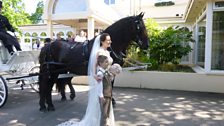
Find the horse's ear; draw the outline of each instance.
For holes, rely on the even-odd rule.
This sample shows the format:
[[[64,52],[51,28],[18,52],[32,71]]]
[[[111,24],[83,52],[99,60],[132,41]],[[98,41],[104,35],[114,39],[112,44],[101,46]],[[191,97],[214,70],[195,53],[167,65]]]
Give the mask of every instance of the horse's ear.
[[[144,12],[141,12],[138,16],[138,17],[143,18],[144,14]]]

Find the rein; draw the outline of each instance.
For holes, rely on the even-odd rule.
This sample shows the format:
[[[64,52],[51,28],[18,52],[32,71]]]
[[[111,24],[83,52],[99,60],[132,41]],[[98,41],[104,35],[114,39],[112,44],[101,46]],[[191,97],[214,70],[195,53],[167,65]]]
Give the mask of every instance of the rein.
[[[132,58],[125,58],[125,59],[123,58],[127,56],[121,52],[120,53],[121,55],[116,54],[115,50],[114,52],[111,46],[110,48],[111,52],[115,57],[115,58],[119,60],[119,62],[123,62],[126,63],[132,67],[127,67],[121,68],[125,71],[135,70],[142,69],[148,69],[146,68],[151,67],[151,63],[143,63]]]
[[[127,56],[126,55],[122,53],[121,57],[120,55],[119,57],[114,50],[113,50],[111,46],[109,47],[111,48],[109,48],[112,54],[114,55],[116,59],[118,59],[119,62],[123,62],[123,58]],[[121,52],[120,51],[120,53],[121,53]]]
[[[150,63],[143,63],[139,61],[132,58],[126,58],[125,61],[125,63],[129,64],[131,67],[127,67],[121,68],[125,71],[127,71],[141,69],[147,69],[147,68],[152,66],[152,64]]]

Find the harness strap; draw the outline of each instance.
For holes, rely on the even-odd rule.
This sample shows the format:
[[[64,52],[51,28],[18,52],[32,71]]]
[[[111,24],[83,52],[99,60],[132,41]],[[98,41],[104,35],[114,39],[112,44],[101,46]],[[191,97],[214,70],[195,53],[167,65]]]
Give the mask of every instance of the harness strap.
[[[129,64],[131,67],[127,67],[123,68],[124,72],[126,69],[126,71],[140,69],[147,69],[147,67],[151,67],[152,64],[150,63],[143,63],[134,59],[130,58],[126,58],[125,61],[125,63]]]
[[[77,46],[78,42],[76,42],[69,48],[71,49],[75,48]]]
[[[117,59],[118,59],[119,62],[123,62],[123,56],[121,56],[117,55],[115,51],[114,52],[111,46],[110,48],[109,48],[111,52],[115,57]]]
[[[48,62],[46,62],[42,65],[50,64],[48,65],[53,65],[66,66],[66,64],[65,63],[61,63],[52,61]]]
[[[89,53],[88,46],[88,42],[90,41],[86,40],[85,40],[83,44],[82,49],[83,49],[82,54],[85,58],[86,59],[88,59],[88,51]]]
[[[89,53],[88,46],[88,42],[90,41],[86,40],[82,43],[82,54],[87,60],[88,56],[88,51]],[[78,42],[75,42],[70,48],[70,49],[74,49],[78,44]]]

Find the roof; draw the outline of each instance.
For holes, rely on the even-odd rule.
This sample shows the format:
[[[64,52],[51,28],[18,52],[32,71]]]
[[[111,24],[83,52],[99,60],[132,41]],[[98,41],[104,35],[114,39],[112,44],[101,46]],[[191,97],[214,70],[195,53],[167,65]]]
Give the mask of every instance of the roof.
[[[74,2],[74,0],[58,1],[51,0],[47,0],[45,5],[43,17],[44,20],[51,20],[58,23],[70,26],[86,25],[88,17],[89,18],[94,18],[96,22],[95,24],[98,25],[104,24],[105,25],[109,25],[122,17],[114,10],[109,6],[105,4],[102,0],[95,0],[93,1],[89,0],[83,1],[78,4],[70,5],[72,1],[73,4]],[[78,7],[79,6],[83,6],[85,7],[73,9],[75,5]],[[63,7],[59,7],[61,6],[63,1]],[[66,8],[71,8],[69,9],[64,9]],[[64,12],[59,12],[62,11]]]
[[[201,13],[202,13],[204,7],[205,9],[207,0],[190,0],[188,3],[188,5],[186,9],[184,18],[186,22],[194,22],[199,15]]]

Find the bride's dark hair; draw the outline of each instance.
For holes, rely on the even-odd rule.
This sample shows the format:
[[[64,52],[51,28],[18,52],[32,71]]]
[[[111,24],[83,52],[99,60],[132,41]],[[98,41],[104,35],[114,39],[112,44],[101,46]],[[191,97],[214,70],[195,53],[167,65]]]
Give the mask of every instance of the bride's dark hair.
[[[107,36],[111,36],[107,33],[102,33],[100,37],[100,43],[104,41],[105,41]]]

